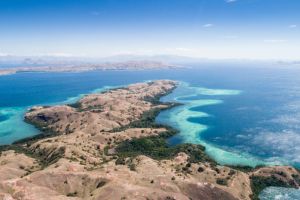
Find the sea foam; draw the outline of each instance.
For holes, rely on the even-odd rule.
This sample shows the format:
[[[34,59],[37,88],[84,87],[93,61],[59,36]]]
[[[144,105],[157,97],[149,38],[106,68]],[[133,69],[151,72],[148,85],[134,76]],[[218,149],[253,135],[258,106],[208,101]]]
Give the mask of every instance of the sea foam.
[[[289,188],[273,187],[268,187],[260,193],[259,198],[261,200],[293,200],[300,199],[300,190],[298,189]]]

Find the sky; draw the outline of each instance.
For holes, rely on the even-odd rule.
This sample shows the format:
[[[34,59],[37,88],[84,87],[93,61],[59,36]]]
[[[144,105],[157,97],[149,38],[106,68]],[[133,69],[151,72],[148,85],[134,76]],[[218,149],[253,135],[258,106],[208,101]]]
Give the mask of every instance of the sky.
[[[122,54],[151,55],[170,54],[203,58],[236,58],[259,59],[283,59],[300,60],[300,0],[294,0],[0,0],[0,56],[10,55],[25,56],[71,56],[102,57]]]

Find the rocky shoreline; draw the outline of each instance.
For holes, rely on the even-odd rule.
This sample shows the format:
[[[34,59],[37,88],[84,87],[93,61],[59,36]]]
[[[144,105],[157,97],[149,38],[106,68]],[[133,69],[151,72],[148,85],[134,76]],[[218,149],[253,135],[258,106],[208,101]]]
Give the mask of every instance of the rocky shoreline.
[[[170,147],[166,142],[166,138],[177,133],[173,128],[154,123],[155,118],[160,111],[177,105],[173,103],[160,103],[158,99],[176,89],[176,81],[162,80],[145,83],[134,84],[124,88],[110,90],[100,94],[87,95],[75,104],[49,107],[34,107],[25,115],[25,120],[40,129],[45,134],[32,138],[23,140],[9,146],[1,147],[0,162],[0,199],[127,199],[160,199],[164,200],[179,199],[222,199],[226,200],[243,199],[258,199],[259,192],[267,186],[278,186],[299,188],[300,182],[300,171],[290,166],[258,167],[254,169],[247,167],[235,167],[221,166],[206,155],[205,148],[199,145],[186,144]]]

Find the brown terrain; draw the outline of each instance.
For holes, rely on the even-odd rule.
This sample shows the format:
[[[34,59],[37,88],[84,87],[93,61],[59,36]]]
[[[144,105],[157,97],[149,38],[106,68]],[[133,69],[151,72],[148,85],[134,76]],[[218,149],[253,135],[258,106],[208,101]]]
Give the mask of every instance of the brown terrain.
[[[176,82],[167,80],[161,80],[152,82],[135,84],[124,88],[115,89],[98,94],[87,95],[75,104],[50,107],[34,107],[25,115],[25,120],[39,128],[43,132],[40,136],[22,141],[2,148],[0,159],[0,199],[7,200],[15,199],[28,200],[56,200],[75,199],[116,200],[134,199],[157,200],[218,200],[257,199],[257,193],[266,186],[273,186],[299,187],[300,181],[300,172],[289,166],[261,167],[254,169],[246,167],[234,167],[220,166],[207,156],[203,147],[196,145],[184,145],[180,147],[168,147],[162,144],[166,135],[175,134],[172,128],[154,124],[153,119],[159,111],[177,105],[170,103],[159,103],[158,98],[176,89]],[[171,152],[167,156],[166,152]],[[150,147],[150,151],[146,151]]]

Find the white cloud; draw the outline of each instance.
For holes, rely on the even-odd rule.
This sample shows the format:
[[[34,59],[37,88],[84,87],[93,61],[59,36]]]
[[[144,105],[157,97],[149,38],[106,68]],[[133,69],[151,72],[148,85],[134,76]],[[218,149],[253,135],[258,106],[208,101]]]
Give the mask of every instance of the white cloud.
[[[297,28],[297,25],[296,24],[293,24],[289,25],[289,28]]]
[[[209,24],[205,24],[201,27],[206,28],[210,28],[214,26],[214,24],[208,23]]]
[[[283,43],[288,41],[284,39],[283,39],[267,39],[263,41],[266,43]]]

